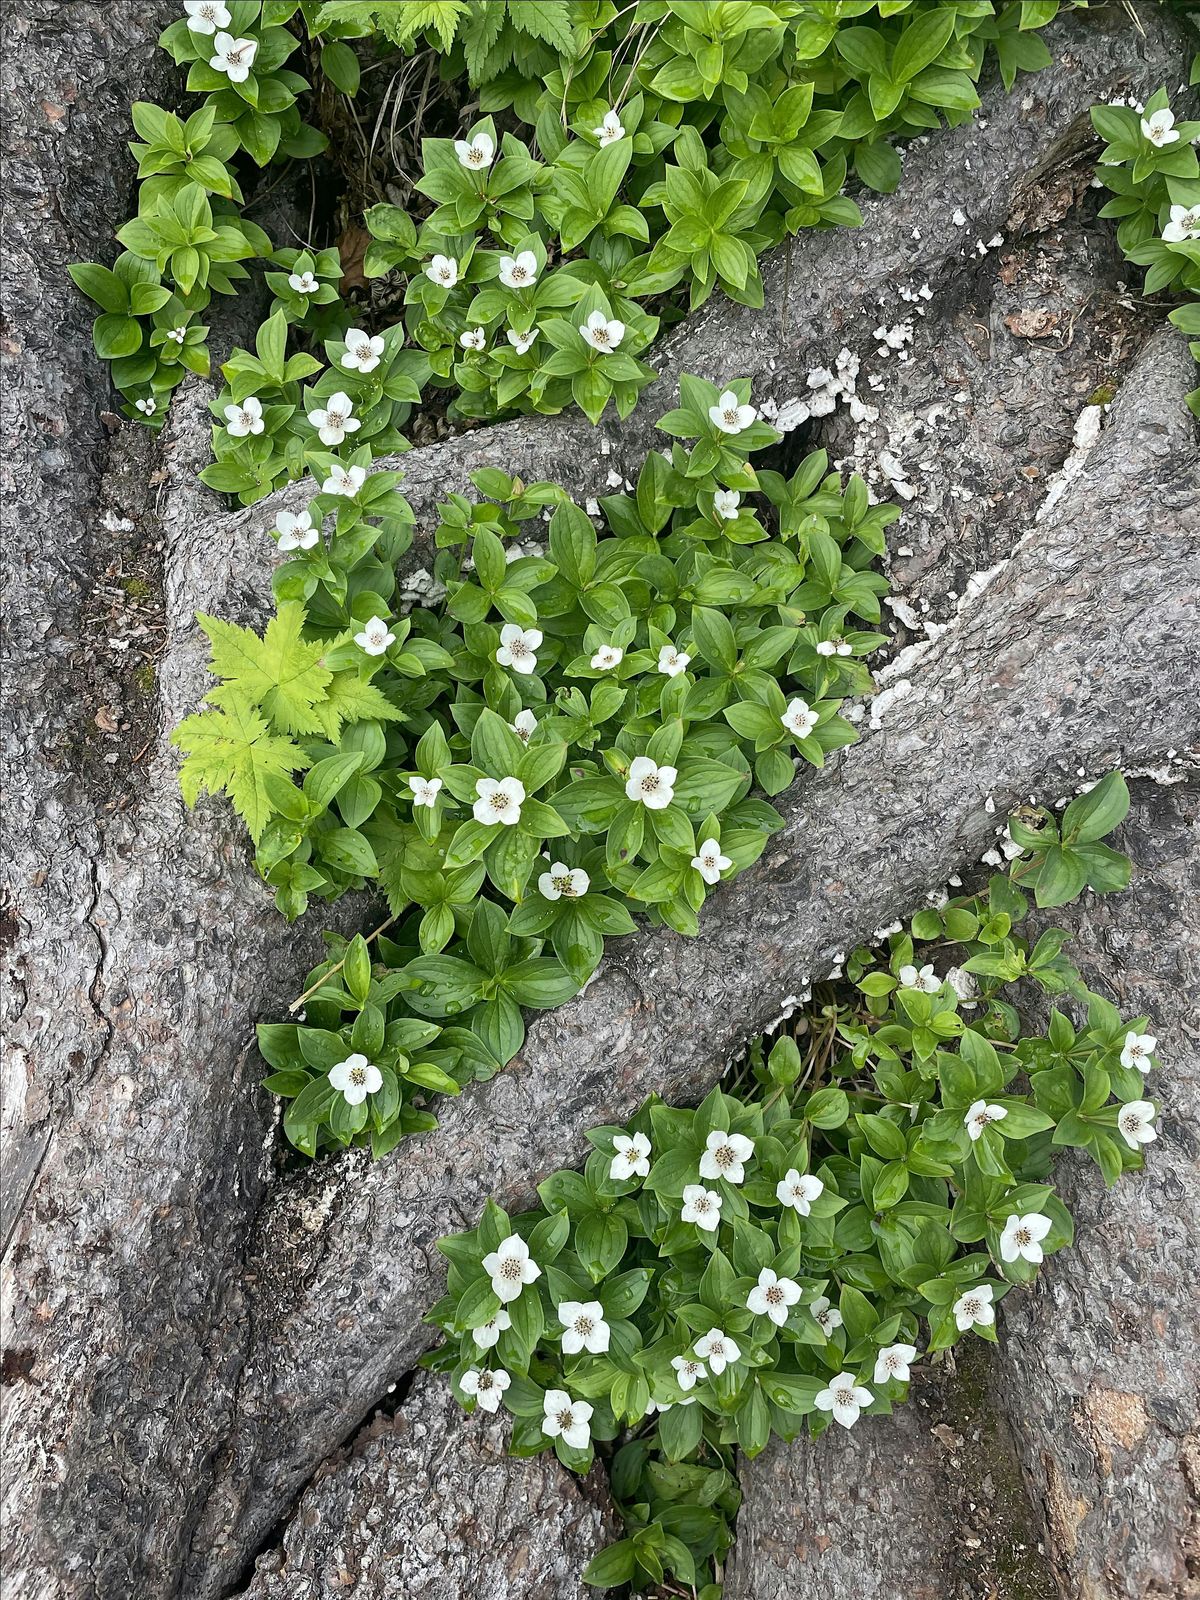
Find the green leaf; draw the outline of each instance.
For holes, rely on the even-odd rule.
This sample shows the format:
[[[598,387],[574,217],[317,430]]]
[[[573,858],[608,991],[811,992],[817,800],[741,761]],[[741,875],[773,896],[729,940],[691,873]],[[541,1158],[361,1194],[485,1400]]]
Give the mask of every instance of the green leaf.
[[[890,75],[897,82],[906,83],[937,59],[955,32],[955,13],[949,9],[935,9],[917,17],[906,26],[893,52]]]
[[[709,663],[720,670],[731,671],[736,664],[738,653],[733,628],[727,617],[714,609],[697,606],[692,609],[692,632],[698,650]]]
[[[357,55],[350,46],[339,41],[328,41],[323,45],[320,58],[322,70],[338,90],[351,97],[357,93],[360,80],[360,69]]]
[[[270,779],[286,780],[292,772],[304,770],[312,763],[303,750],[289,739],[271,735],[266,722],[243,694],[228,694],[220,709],[196,714],[184,720],[171,735],[172,742],[186,753],[179,779],[186,803],[193,806],[202,790],[212,793],[224,791],[245,823],[254,842],[258,842],[275,809],[270,798]]]
[[[630,1581],[637,1565],[636,1548],[633,1539],[625,1538],[602,1550],[590,1561],[583,1574],[583,1582],[602,1589],[618,1587]]]
[[[94,263],[77,263],[69,266],[68,270],[72,279],[80,290],[99,305],[104,312],[123,315],[129,310],[129,293],[124,283],[109,269]]]
[[[1039,907],[1053,907],[1065,904],[1075,899],[1085,886],[1087,880],[1086,867],[1080,857],[1073,851],[1054,845],[1046,850],[1036,878],[1035,899]]]
[[[200,613],[197,618],[213,645],[211,670],[228,684],[210,694],[211,702],[224,706],[232,700],[252,700],[260,705],[264,714],[275,727],[290,733],[314,733],[323,729],[322,717],[313,713],[333,675],[320,663],[326,645],[302,640],[305,612],[299,602],[283,601],[261,639],[254,631]]]
[[[1123,776],[1119,770],[1108,774],[1085,793],[1072,800],[1065,810],[1061,820],[1061,835],[1066,845],[1091,843],[1111,833],[1124,819],[1128,812],[1130,802],[1128,790]]]

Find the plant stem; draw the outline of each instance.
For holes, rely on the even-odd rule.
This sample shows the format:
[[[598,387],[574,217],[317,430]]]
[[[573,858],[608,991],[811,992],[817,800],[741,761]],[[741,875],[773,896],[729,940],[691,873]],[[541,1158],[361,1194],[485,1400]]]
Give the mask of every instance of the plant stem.
[[[343,969],[346,958],[345,954],[337,963],[330,968],[299,997],[288,1006],[288,1015],[293,1014],[331,977]],[[365,942],[369,944],[396,922],[396,916],[390,916],[368,935]]]

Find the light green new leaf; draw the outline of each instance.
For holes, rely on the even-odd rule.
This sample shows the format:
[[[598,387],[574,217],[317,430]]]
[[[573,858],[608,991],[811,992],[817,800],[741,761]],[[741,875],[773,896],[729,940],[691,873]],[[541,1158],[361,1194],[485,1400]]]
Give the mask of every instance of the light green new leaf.
[[[254,631],[200,613],[198,620],[214,646],[210,670],[228,683],[208,696],[213,704],[225,706],[238,697],[260,705],[271,724],[287,733],[306,734],[324,731],[324,718],[313,710],[324,700],[333,674],[320,663],[326,644],[302,640],[301,635],[306,613],[298,601],[283,602],[261,638]]]
[[[172,742],[186,753],[179,780],[187,805],[194,805],[201,791],[226,793],[243,821],[257,844],[274,810],[269,798],[270,780],[288,779],[293,772],[304,770],[312,763],[304,751],[287,738],[271,735],[264,720],[243,696],[230,693],[223,707],[186,718],[172,733]]]

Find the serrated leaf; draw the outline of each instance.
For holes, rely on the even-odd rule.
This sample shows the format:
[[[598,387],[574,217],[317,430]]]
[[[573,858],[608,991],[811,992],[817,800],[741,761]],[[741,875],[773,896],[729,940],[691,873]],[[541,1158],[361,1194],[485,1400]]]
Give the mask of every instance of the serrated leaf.
[[[410,44],[420,32],[432,30],[437,34],[442,50],[450,52],[460,20],[471,9],[467,0],[410,0],[404,5],[385,3],[375,7],[377,26],[395,43],[402,46]]]
[[[324,642],[302,640],[305,610],[298,601],[283,602],[261,638],[252,630],[199,613],[198,620],[214,646],[210,669],[227,684],[209,694],[210,703],[223,707],[240,698],[260,706],[272,725],[283,731],[296,734],[325,732],[325,718],[313,710],[324,700],[333,674],[319,662],[327,646]]]
[[[403,715],[388,699],[382,690],[373,684],[360,679],[356,672],[349,670],[335,673],[327,687],[325,701],[317,709],[332,713],[339,724],[372,721],[403,720]]]
[[[172,742],[186,753],[179,780],[186,803],[194,805],[201,791],[226,793],[257,844],[274,811],[268,796],[268,778],[286,778],[312,764],[308,755],[289,739],[271,734],[265,721],[245,696],[230,692],[222,708],[195,714],[180,724],[171,735]]]
[[[571,58],[574,54],[573,34],[568,6],[564,0],[508,0],[508,17],[516,28],[549,44],[561,55]]]

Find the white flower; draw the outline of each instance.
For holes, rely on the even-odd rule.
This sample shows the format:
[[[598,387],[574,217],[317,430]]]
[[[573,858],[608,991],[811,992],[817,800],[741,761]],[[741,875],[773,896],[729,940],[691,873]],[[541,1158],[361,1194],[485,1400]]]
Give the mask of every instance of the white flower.
[[[673,787],[677,778],[677,769],[671,766],[659,766],[650,758],[641,756],[634,759],[631,764],[625,790],[628,799],[642,803],[650,810],[664,810],[673,800]]]
[[[718,1328],[714,1328],[695,1342],[694,1350],[696,1355],[707,1363],[713,1373],[718,1375],[724,1371],[726,1366],[735,1364],[741,1357],[741,1350],[735,1341]]]
[[[676,1402],[663,1402],[651,1398],[647,1405],[646,1416],[650,1416],[656,1413],[663,1413],[670,1410]],[[695,1404],[695,1396],[690,1396],[677,1403],[683,1406]],[[699,1365],[697,1362],[692,1365]]]
[[[135,407],[138,411],[147,416],[153,416],[157,409],[157,401],[152,397],[146,397],[135,401]]]
[[[352,415],[353,403],[348,395],[340,391],[329,397],[325,407],[308,412],[308,422],[317,429],[320,441],[327,446],[338,446],[344,441],[346,434],[360,429],[361,421]]]
[[[990,1123],[1004,1119],[1007,1115],[1007,1110],[1003,1106],[987,1103],[981,1098],[972,1104],[964,1116],[964,1123],[972,1142],[977,1141]]]
[[[261,402],[255,396],[249,396],[239,404],[229,404],[224,409],[228,433],[233,437],[239,438],[263,433],[265,426],[263,419]]]
[[[811,1313],[827,1338],[834,1331],[843,1325],[843,1318],[839,1309],[833,1307],[827,1296],[820,1296],[813,1301],[810,1308]]]
[[[364,374],[373,371],[378,365],[386,343],[381,335],[371,336],[361,329],[350,329],[345,336],[346,349],[341,358],[341,364],[344,368],[357,371]]]
[[[853,1374],[843,1373],[831,1380],[830,1385],[815,1397],[815,1404],[819,1410],[832,1413],[833,1419],[845,1428],[851,1428],[857,1420],[861,1410],[872,1403],[873,1398],[869,1390],[859,1385]]]
[[[615,1153],[611,1162],[609,1176],[614,1180],[623,1182],[634,1176],[645,1178],[650,1170],[651,1143],[646,1135],[640,1132],[629,1135],[614,1135],[613,1142]]]
[[[719,489],[714,493],[713,502],[714,513],[720,520],[735,520],[739,514],[740,494],[736,491],[724,489]]]
[[[187,16],[187,26],[191,32],[212,37],[220,29],[227,29],[231,22],[231,15],[225,4],[217,0],[184,0],[184,9]]]
[[[413,796],[413,808],[423,807],[434,808],[437,796],[444,782],[439,778],[427,779],[422,775],[409,776],[407,781]]]
[[[732,859],[723,854],[718,841],[709,838],[700,845],[698,855],[691,860],[691,867],[698,872],[706,884],[714,885],[720,881],[721,873],[733,865]]]
[[[288,281],[289,285],[295,292],[305,295],[313,294],[319,291],[321,285],[311,270],[307,270],[302,273],[291,272]]]
[[[479,132],[469,143],[464,140],[455,140],[454,149],[459,161],[463,166],[477,170],[484,170],[490,166],[494,158],[495,148],[492,138],[486,132]]]
[[[798,1302],[801,1296],[801,1287],[789,1278],[779,1278],[771,1268],[763,1268],[760,1272],[756,1286],[750,1290],[746,1303],[747,1308],[755,1315],[766,1316],[777,1326],[783,1326],[788,1320],[789,1308]]]
[[[999,1240],[1001,1258],[1008,1264],[1021,1259],[1037,1264],[1044,1260],[1041,1242],[1052,1227],[1051,1219],[1036,1211],[1022,1215],[1010,1214]]]
[[[168,337],[181,346],[186,340],[188,329],[186,324],[168,330]]]
[[[514,777],[507,777],[499,781],[488,778],[480,778],[476,784],[477,798],[474,803],[473,810],[474,820],[486,825],[496,824],[513,825],[519,821],[521,805],[527,796],[522,782]]]
[[[610,645],[604,645],[599,648],[590,659],[591,669],[604,671],[611,670],[618,666],[623,658],[623,649]]]
[[[658,660],[658,672],[672,678],[684,673],[691,660],[690,654],[677,651],[673,645],[667,644],[660,648]]]
[[[561,1437],[568,1449],[585,1450],[590,1442],[590,1419],[593,1414],[593,1407],[585,1401],[573,1401],[566,1391],[552,1390],[544,1395],[544,1417],[542,1425],[542,1432],[552,1438]]]
[[[336,461],[331,467],[329,475],[322,485],[322,493],[349,497],[353,497],[363,486],[367,475],[366,468],[358,465],[344,466]]]
[[[517,354],[522,355],[528,351],[538,336],[539,330],[536,326],[525,333],[521,333],[511,328],[505,331],[507,339]]]
[[[744,1163],[754,1155],[754,1144],[751,1139],[743,1135],[713,1130],[707,1135],[705,1152],[700,1156],[699,1171],[701,1177],[711,1180],[723,1178],[736,1185],[743,1183],[745,1175]]]
[[[214,53],[209,62],[210,68],[227,75],[231,83],[244,83],[248,78],[258,46],[257,40],[245,38],[233,38],[228,32],[217,32],[213,44]]]
[[[1141,1145],[1157,1139],[1157,1131],[1153,1126],[1153,1121],[1156,1114],[1154,1106],[1148,1101],[1139,1100],[1130,1102],[1122,1107],[1118,1115],[1118,1128],[1127,1145],[1135,1150]]]
[[[517,714],[514,722],[510,725],[510,731],[514,732],[523,743],[527,745],[537,725],[536,718],[532,710],[524,709]]]
[[[383,1082],[380,1070],[364,1054],[354,1053],[330,1069],[328,1075],[330,1085],[341,1092],[349,1105],[358,1105],[370,1094],[379,1090]]]
[[[902,1382],[908,1382],[910,1378],[910,1365],[918,1354],[914,1346],[904,1343],[895,1343],[879,1350],[876,1361],[872,1380],[877,1384],[884,1384],[893,1379]]]
[[[1175,143],[1180,139],[1180,132],[1174,128],[1174,116],[1170,109],[1161,109],[1151,114],[1148,119],[1143,117],[1140,124],[1142,134],[1150,143],[1159,148]]]
[[[516,257],[502,256],[500,260],[499,275],[501,283],[508,287],[519,289],[528,287],[536,282],[538,274],[537,259],[533,251],[527,250],[518,253]]]
[[[847,656],[852,654],[852,646],[844,640],[835,640],[831,639],[817,642],[815,649],[816,653],[827,658],[835,656]]]
[[[569,868],[561,862],[552,864],[550,870],[541,874],[538,880],[539,891],[543,897],[551,901],[556,901],[562,897],[579,898],[586,894],[590,884],[589,875],[582,868]]]
[[[593,136],[597,138],[602,148],[624,137],[626,131],[620,121],[617,111],[612,109],[605,111],[601,124],[592,129]]]
[[[503,1369],[472,1369],[467,1370],[459,1380],[459,1386],[463,1393],[475,1398],[478,1408],[493,1414],[498,1411],[503,1393],[508,1389],[511,1381],[510,1375]]]
[[[682,1199],[681,1221],[694,1224],[704,1231],[713,1232],[719,1227],[722,1198],[718,1193],[697,1184],[684,1187]]]
[[[777,1185],[776,1196],[780,1203],[795,1210],[801,1216],[810,1215],[812,1203],[824,1192],[824,1182],[811,1174],[802,1175],[793,1167]]]
[[[365,625],[362,631],[355,635],[355,641],[365,653],[371,656],[378,656],[384,654],[391,644],[395,642],[395,634],[388,629],[387,622],[375,615]]]
[[[1157,1040],[1155,1036],[1147,1035],[1140,1035],[1130,1030],[1126,1035],[1120,1057],[1121,1065],[1126,1068],[1135,1068],[1145,1075],[1151,1070],[1150,1058],[1156,1050]]]
[[[459,270],[457,261],[442,254],[434,254],[431,260],[423,269],[426,276],[433,282],[447,288],[455,286],[458,281]]]
[[[606,318],[603,312],[596,310],[588,316],[586,323],[579,326],[579,332],[587,344],[598,351],[606,353],[616,349],[622,343],[626,330],[625,324],[619,320]]]
[[[543,640],[542,631],[535,629],[524,630],[518,625],[509,623],[502,627],[500,633],[500,644],[495,653],[496,662],[521,674],[529,674],[535,671],[537,661],[536,652]]]
[[[1200,204],[1189,208],[1179,204],[1171,204],[1169,213],[1170,219],[1164,227],[1162,236],[1163,242],[1182,242],[1200,238]]]
[[[501,1301],[507,1304],[517,1298],[525,1286],[534,1282],[541,1274],[541,1268],[531,1259],[526,1242],[519,1235],[508,1235],[496,1250],[483,1257],[482,1266],[491,1281],[491,1288]]]
[[[278,548],[283,551],[312,548],[319,540],[319,530],[314,529],[309,511],[305,510],[296,514],[281,512],[277,514],[275,526],[279,535]]]
[[[959,1331],[966,1331],[975,1326],[987,1327],[995,1323],[995,1310],[993,1304],[993,1286],[985,1283],[969,1289],[953,1303],[953,1314]]]
[[[486,345],[486,333],[482,326],[465,330],[460,334],[459,341],[461,347],[466,350],[483,351]]]
[[[817,713],[811,710],[807,702],[801,698],[797,697],[791,700],[780,719],[783,726],[798,738],[806,738],[817,725],[818,719]]]
[[[733,390],[727,390],[721,394],[717,404],[709,407],[709,418],[719,431],[731,435],[737,435],[752,425],[757,418],[757,411],[748,404],[741,404]]]
[[[913,989],[923,993],[933,994],[937,992],[941,986],[940,980],[936,977],[932,964],[927,964],[918,969],[915,965],[907,964],[899,968],[898,978],[902,987]]]
[[[675,1371],[678,1387],[686,1393],[694,1388],[698,1380],[707,1377],[707,1370],[701,1361],[687,1356],[672,1357],[671,1364]]]
[[[604,1318],[603,1307],[599,1301],[581,1303],[568,1301],[560,1304],[556,1311],[565,1331],[562,1336],[562,1347],[565,1354],[578,1354],[582,1349],[594,1354],[603,1354],[609,1349],[610,1329]]]
[[[475,1344],[482,1349],[493,1348],[498,1342],[501,1332],[511,1328],[511,1318],[508,1312],[502,1308],[491,1318],[471,1331]]]

